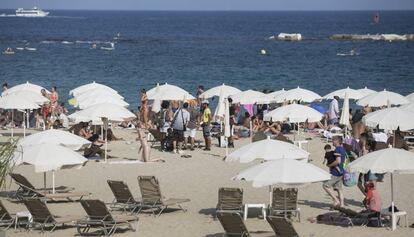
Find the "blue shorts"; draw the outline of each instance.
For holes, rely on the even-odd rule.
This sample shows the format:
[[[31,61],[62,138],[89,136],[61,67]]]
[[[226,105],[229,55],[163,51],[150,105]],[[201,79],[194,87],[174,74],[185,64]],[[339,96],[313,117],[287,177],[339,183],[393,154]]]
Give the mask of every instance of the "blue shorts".
[[[338,119],[336,118],[332,118],[334,119],[329,119],[328,121],[328,125],[334,125],[338,123]]]
[[[207,138],[211,136],[210,135],[211,126],[204,126],[203,129],[203,137]]]

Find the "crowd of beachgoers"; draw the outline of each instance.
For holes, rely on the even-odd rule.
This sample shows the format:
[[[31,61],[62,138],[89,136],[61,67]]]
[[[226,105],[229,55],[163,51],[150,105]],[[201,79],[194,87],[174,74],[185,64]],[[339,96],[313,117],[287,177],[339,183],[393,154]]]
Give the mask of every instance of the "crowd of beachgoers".
[[[140,106],[133,112],[134,116],[109,126],[105,124],[97,124],[93,121],[71,121],[65,103],[60,101],[57,87],[52,87],[49,93],[45,88],[38,92],[48,100],[28,115],[28,122],[24,119],[26,115],[18,110],[3,110],[0,119],[0,126],[6,128],[12,121],[14,129],[32,124],[35,128],[41,130],[58,129],[68,131],[91,142],[80,151],[85,158],[100,161],[118,157],[114,153],[104,148],[105,143],[123,141],[127,139],[116,134],[118,129],[133,131],[140,146],[135,159],[145,162],[156,162],[165,163],[169,154],[182,158],[190,158],[201,149],[205,152],[225,148],[234,150],[238,142],[257,142],[269,139],[298,145],[296,136],[314,137],[319,136],[326,140],[323,145],[323,164],[331,176],[329,180],[324,181],[320,190],[324,190],[332,200],[331,208],[340,212],[341,216],[329,213],[310,218],[307,221],[334,224],[334,219],[343,225],[344,217],[366,226],[377,227],[385,226],[388,220],[382,215],[384,204],[378,188],[384,181],[385,173],[370,172],[358,174],[347,172],[348,164],[370,153],[391,147],[409,151],[412,131],[402,130],[398,127],[393,131],[383,130],[380,126],[370,127],[364,121],[364,117],[374,112],[389,108],[391,104],[379,106],[364,106],[354,111],[348,107],[346,118],[347,122],[343,122],[344,112],[339,103],[345,98],[336,95],[331,98],[327,108],[317,104],[304,102],[300,100],[252,104],[248,105],[233,101],[232,96],[224,98],[228,115],[222,116],[213,110],[211,104],[217,100],[203,97],[205,90],[203,86],[198,86],[195,98],[183,101],[177,100],[162,100],[157,102],[149,98],[145,89],[140,90]],[[238,205],[240,201],[240,189],[220,189],[217,216],[228,234],[232,231],[227,222],[233,221],[234,213],[242,213],[244,209]],[[273,111],[290,104],[299,104],[313,109],[321,114],[320,119],[307,119],[303,122],[275,121],[266,117]],[[296,208],[269,213],[284,217],[281,224],[277,219],[267,218],[277,236],[284,236],[284,228],[290,229],[286,236],[298,236],[289,219],[294,219],[297,206],[297,189],[292,189]],[[357,222],[345,202],[344,186],[356,188],[363,197],[359,202],[363,210],[355,214],[364,221]],[[137,200],[118,200],[110,207],[115,210],[120,204],[122,212],[128,210],[132,216],[138,215],[142,209],[153,208]],[[143,197],[146,189],[150,190],[150,196],[160,191],[156,177],[139,177],[139,183]],[[27,196],[19,194],[18,199],[23,200],[31,213],[37,208],[47,208],[41,203],[32,203],[26,200]],[[95,200],[80,201],[88,214],[88,206],[92,210],[106,205]],[[38,192],[32,187],[27,187],[19,177],[12,177],[22,190],[31,194]],[[78,222],[78,230],[81,234],[94,225],[89,222]],[[118,227],[108,219],[109,227],[102,228],[105,234],[112,234]],[[155,200],[154,205],[159,212],[157,216],[169,205]],[[117,188],[125,189],[120,183],[109,183],[116,198]],[[139,220],[130,217],[119,221],[134,229],[130,223]],[[188,202],[187,198],[170,201],[174,205]],[[40,200],[56,200],[53,196],[44,195]],[[8,84],[3,84],[3,93],[7,94]],[[226,135],[226,126],[230,127],[230,135]],[[273,191],[273,200],[275,200],[277,191]],[[60,194],[71,193],[67,189]],[[153,142],[161,144],[155,148]],[[226,197],[231,201],[226,204]],[[35,193],[32,197],[39,197]]]

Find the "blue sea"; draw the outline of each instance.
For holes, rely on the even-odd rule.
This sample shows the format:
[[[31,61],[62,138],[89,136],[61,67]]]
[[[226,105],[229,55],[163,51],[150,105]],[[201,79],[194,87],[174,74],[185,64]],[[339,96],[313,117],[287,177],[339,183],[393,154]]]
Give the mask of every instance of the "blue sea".
[[[0,17],[0,49],[32,46],[38,51],[16,51],[16,55],[0,55],[0,83],[6,82],[13,85],[29,81],[49,88],[57,85],[61,98],[66,100],[70,89],[94,81],[106,84],[119,91],[134,109],[138,104],[140,88],[150,89],[158,82],[178,85],[194,94],[198,85],[203,85],[207,88],[224,83],[243,89],[288,89],[300,86],[324,95],[333,90],[346,87],[359,88],[366,86],[378,90],[386,89],[404,94],[414,92],[414,42],[331,41],[328,37],[334,34],[381,34],[385,33],[414,34],[414,11],[390,11],[380,12],[380,24],[372,24],[374,12],[171,12],[144,11],[60,11],[50,10],[50,17],[38,18]],[[301,33],[304,38],[301,42],[270,41],[265,38],[282,33]],[[112,51],[98,49],[108,44],[120,32],[120,37]],[[347,53],[352,49],[358,50],[359,56],[341,57],[336,53]],[[97,41],[98,50],[90,49],[90,41]],[[260,55],[260,49],[266,49],[268,56]],[[12,10],[0,10],[0,13],[13,14]]]

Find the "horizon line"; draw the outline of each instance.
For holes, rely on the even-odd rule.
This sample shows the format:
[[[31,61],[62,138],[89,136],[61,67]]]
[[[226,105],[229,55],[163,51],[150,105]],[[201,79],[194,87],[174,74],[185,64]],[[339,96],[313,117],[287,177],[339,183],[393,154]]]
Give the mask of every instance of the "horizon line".
[[[86,9],[52,8],[39,8],[45,10],[56,10],[61,11],[59,10],[72,11],[127,11],[131,12],[136,11],[140,11],[145,12],[143,11],[164,12],[338,12],[361,11],[385,11],[383,12],[390,11],[414,11],[414,7],[413,9],[287,9],[279,10],[257,9],[252,10],[242,9],[209,9],[205,10],[201,9],[90,9],[84,8]],[[17,10],[14,8],[0,8],[0,10]]]

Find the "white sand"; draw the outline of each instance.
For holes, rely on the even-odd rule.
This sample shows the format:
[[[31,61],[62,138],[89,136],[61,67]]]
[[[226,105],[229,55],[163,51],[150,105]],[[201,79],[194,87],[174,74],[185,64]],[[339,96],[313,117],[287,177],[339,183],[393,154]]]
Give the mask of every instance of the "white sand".
[[[198,150],[186,154],[191,154],[193,158],[182,158],[176,154],[159,152],[153,149],[153,156],[162,157],[167,161],[165,163],[129,164],[107,164],[91,161],[81,169],[63,170],[56,172],[56,186],[63,185],[74,187],[80,191],[88,191],[92,193],[92,198],[97,198],[109,203],[113,200],[113,196],[106,181],[109,179],[126,181],[135,196],[140,196],[137,179],[138,175],[154,175],[159,179],[162,191],[166,197],[185,198],[190,198],[191,202],[182,205],[189,210],[185,214],[181,211],[166,212],[157,219],[147,214],[140,214],[139,229],[135,233],[130,231],[118,234],[120,236],[175,236],[179,237],[194,236],[221,236],[223,230],[219,222],[213,218],[217,201],[217,195],[219,187],[241,187],[244,191],[244,203],[269,203],[269,194],[267,188],[252,188],[250,183],[235,181],[229,179],[242,170],[255,164],[226,163],[222,161],[225,152],[223,148],[214,147],[210,153]],[[414,236],[414,228],[398,228],[394,233],[385,228],[343,227],[308,223],[307,218],[328,212],[331,201],[322,189],[321,184],[313,184],[299,189],[299,201],[302,219],[301,223],[295,222],[294,225],[298,232],[302,236]],[[397,207],[408,212],[409,217],[414,216],[414,204],[413,200],[414,190],[414,175],[395,175],[395,199]],[[138,145],[135,141],[136,134],[129,130],[121,130],[115,129],[115,133],[118,137],[122,137],[126,140],[109,143],[110,154],[119,158],[112,160],[138,159]],[[48,206],[55,215],[85,215],[80,203],[50,203]],[[311,154],[312,163],[326,169],[322,163],[324,140],[315,136],[310,142],[309,147]],[[348,208],[360,211],[363,197],[356,186],[351,188],[345,188],[345,195]],[[35,173],[33,168],[28,166],[17,167],[15,172],[22,173],[36,186],[43,187],[43,173]],[[252,216],[246,222],[250,231],[271,231],[270,227],[265,220]],[[384,182],[379,184],[379,191],[383,200],[383,208],[388,207],[390,203],[390,182],[388,174]],[[73,236],[77,233],[75,228],[57,229],[53,234],[47,233],[44,236]],[[27,232],[8,230],[6,236],[42,236],[38,230]],[[12,203],[2,198],[3,202],[11,212],[25,211],[24,205]],[[248,140],[236,141],[237,148],[249,142]],[[6,190],[15,190],[17,185],[13,184]],[[51,181],[51,174],[48,174],[48,180]],[[213,145],[218,142],[214,138]],[[127,141],[133,141],[128,146]]]

